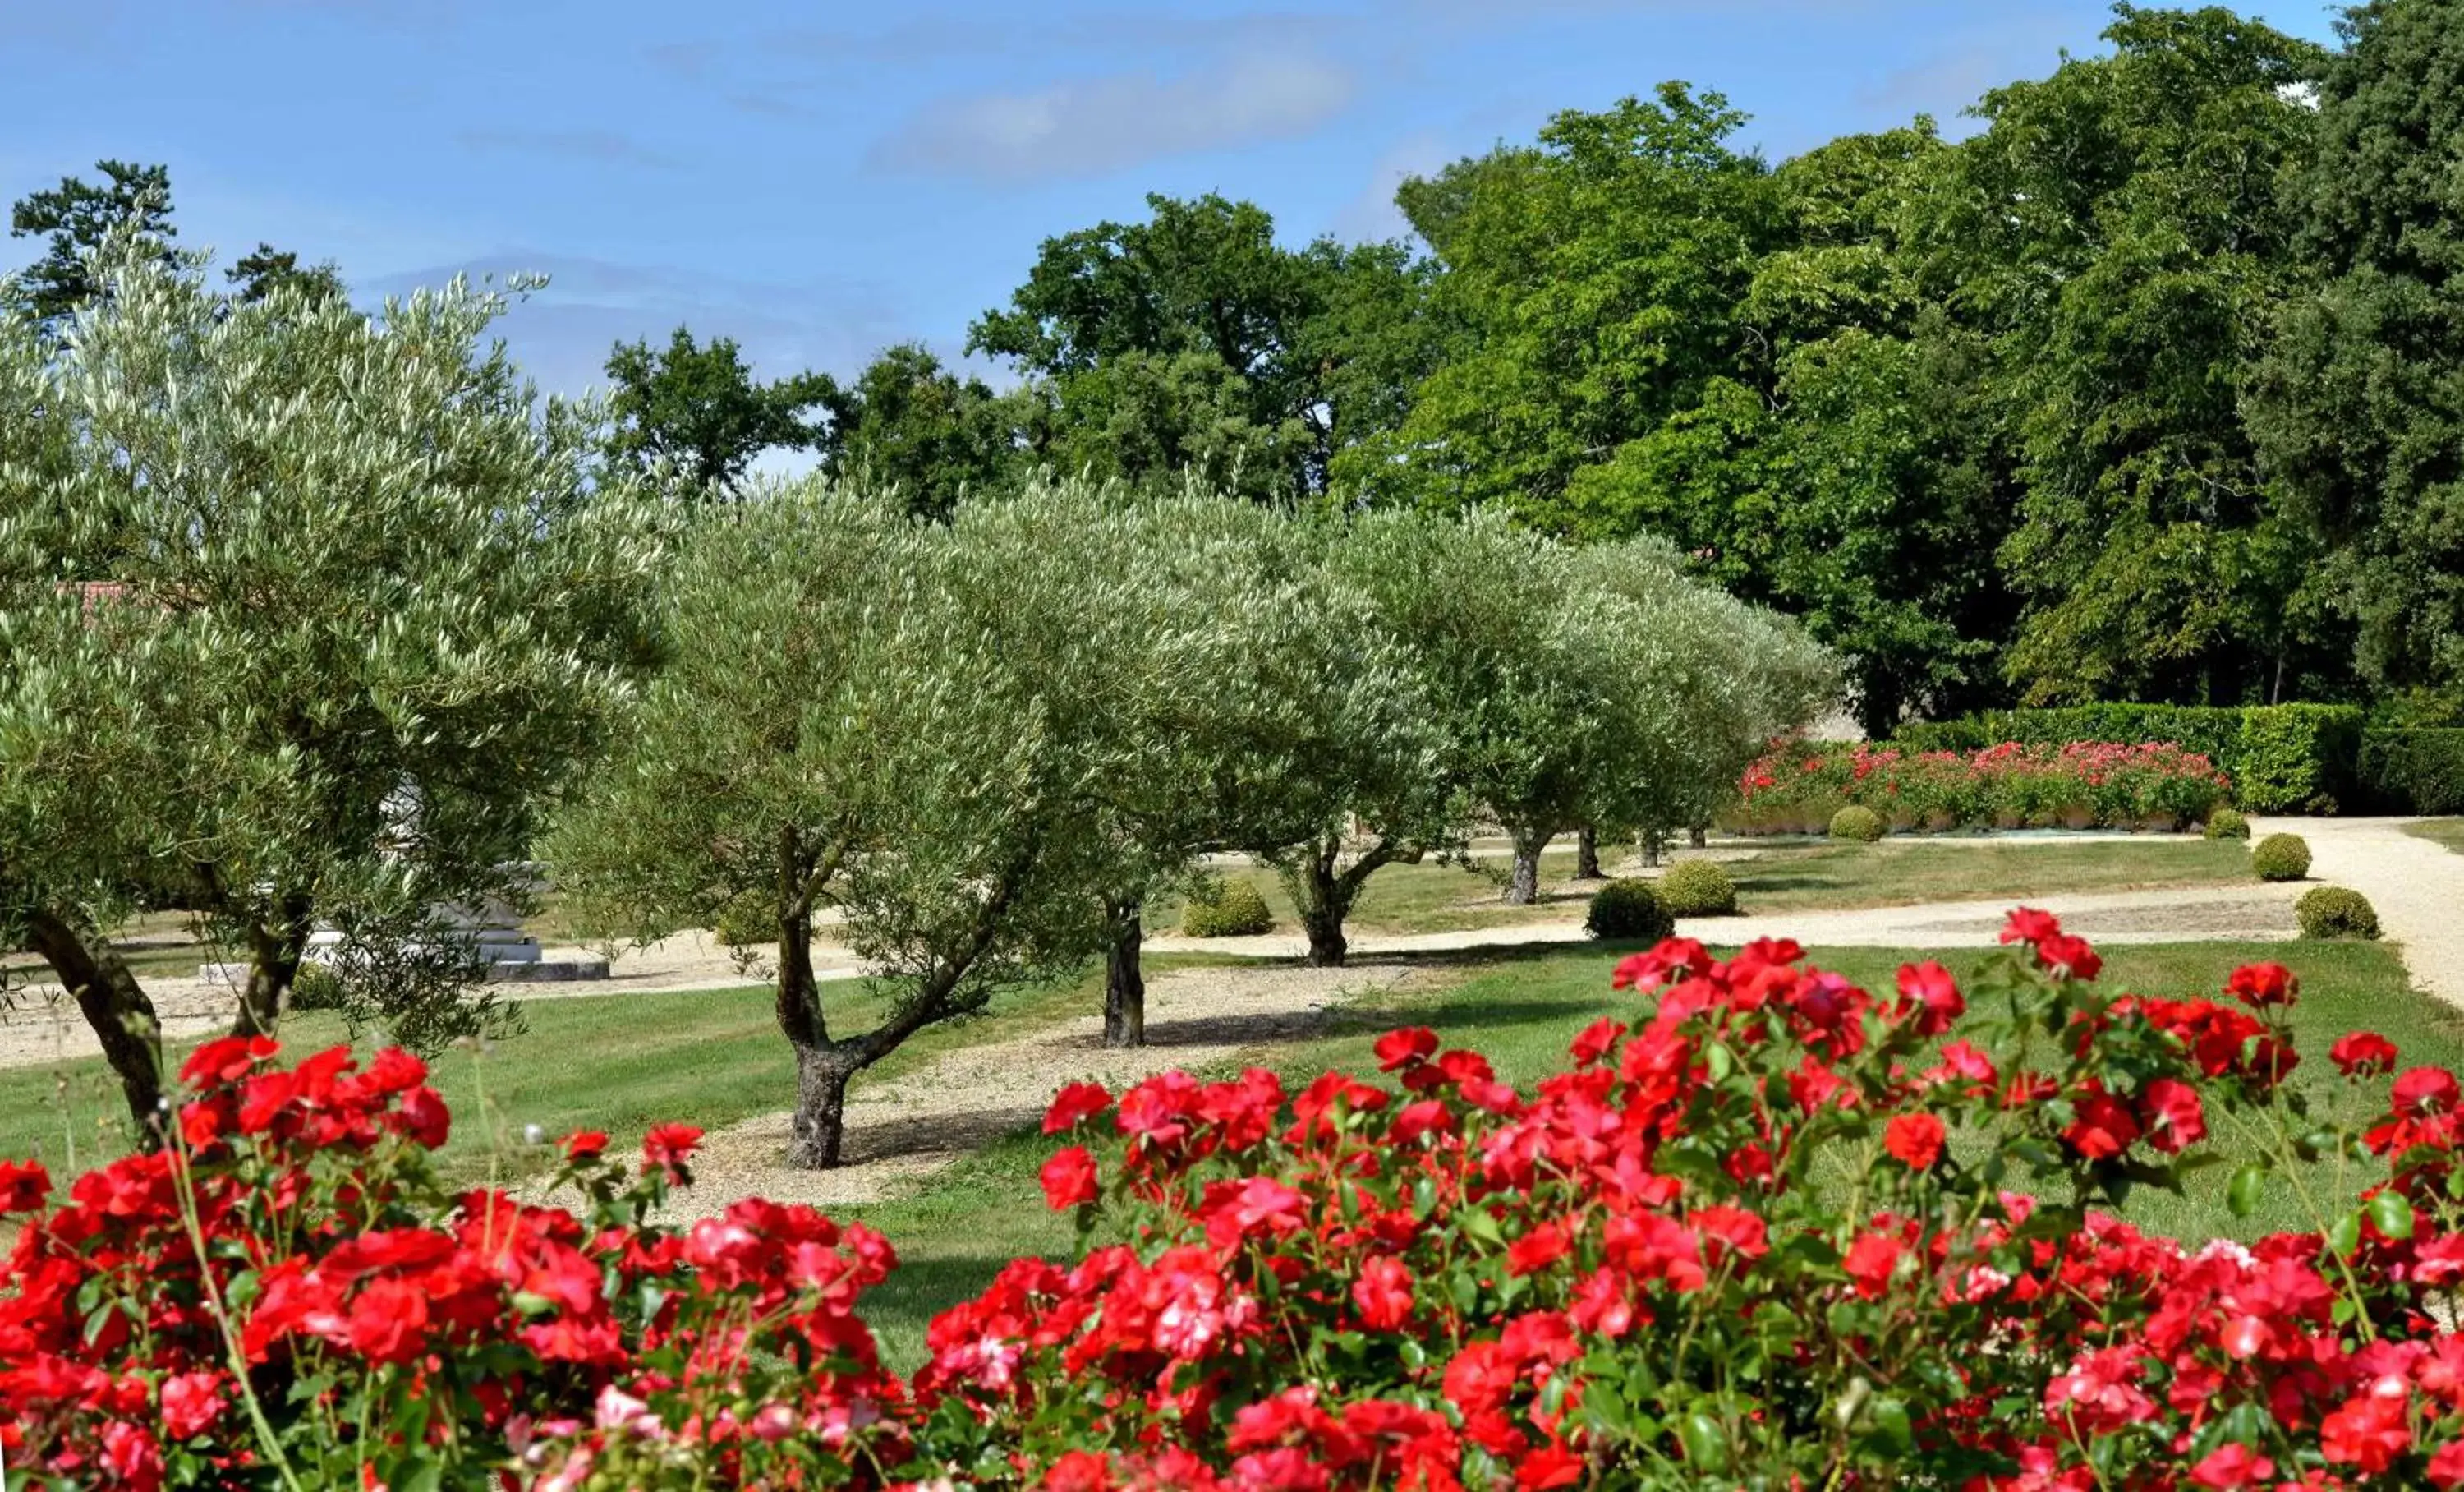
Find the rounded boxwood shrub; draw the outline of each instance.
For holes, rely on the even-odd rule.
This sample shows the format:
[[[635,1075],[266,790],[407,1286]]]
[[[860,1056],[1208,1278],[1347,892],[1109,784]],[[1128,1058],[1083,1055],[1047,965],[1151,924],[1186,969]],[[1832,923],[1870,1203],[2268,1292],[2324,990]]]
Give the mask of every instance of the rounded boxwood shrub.
[[[2276,834],[2258,842],[2252,852],[2253,869],[2260,880],[2268,881],[2292,881],[2305,879],[2311,863],[2311,853],[2304,839],[2290,834]]]
[[[1881,815],[1871,809],[1853,804],[1839,810],[1830,820],[1829,835],[1835,839],[1861,842],[1877,842],[1883,836],[1887,826]]]
[[[1712,860],[1689,859],[1672,865],[1657,884],[1656,893],[1671,917],[1725,916],[1734,914],[1738,908],[1738,892],[1734,880],[1723,866]]]
[[[1650,881],[1634,879],[1614,880],[1592,896],[1585,927],[1592,936],[1602,939],[1656,942],[1674,935],[1674,918]]]
[[[2252,835],[2247,817],[2232,808],[2219,807],[2209,813],[2204,829],[2204,836],[2209,840],[2238,839],[2246,840]]]
[[[290,1009],[295,1012],[343,1010],[345,1004],[344,991],[340,975],[329,965],[314,962],[302,962],[294,975],[290,996]]]
[[[2335,886],[2320,886],[2306,892],[2296,903],[2296,913],[2304,939],[2379,939],[2382,930],[2373,907],[2364,895],[2352,889]]]
[[[1271,931],[1275,924],[1261,891],[1247,880],[1227,880],[1194,891],[1183,910],[1180,931],[1190,937],[1208,938],[1260,935]]]

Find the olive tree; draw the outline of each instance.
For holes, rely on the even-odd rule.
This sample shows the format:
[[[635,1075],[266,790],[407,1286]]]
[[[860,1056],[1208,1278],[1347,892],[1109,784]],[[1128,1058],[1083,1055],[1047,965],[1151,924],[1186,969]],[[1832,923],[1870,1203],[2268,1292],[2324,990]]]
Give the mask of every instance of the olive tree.
[[[1676,827],[1705,827],[1740,774],[1777,736],[1802,726],[1837,701],[1842,684],[1838,662],[1793,620],[1685,577],[1674,548],[1649,537],[1583,547],[1571,558],[1578,592],[1619,631],[1627,667],[1639,671],[1629,685],[1639,691],[1612,756],[1602,761],[1587,793],[1593,821],[1639,829],[1649,848]]]
[[[116,916],[135,902],[188,908],[242,964],[233,1029],[271,1033],[319,924],[340,929],[377,1015],[413,1041],[471,1029],[489,1002],[469,996],[473,969],[439,938],[439,906],[524,894],[517,866],[537,816],[600,745],[641,646],[638,617],[658,551],[650,518],[622,483],[592,479],[592,411],[539,399],[485,334],[506,299],[460,284],[389,302],[374,317],[291,286],[245,302],[208,290],[201,257],[164,262],[122,247],[97,266],[110,292],[77,312],[73,336],[45,348],[20,322],[0,335],[0,397],[49,432],[39,460],[0,465],[0,854],[11,916],[83,1007],[143,1123],[150,1123],[159,1067],[149,1004],[106,937]],[[72,790],[82,796],[66,818],[45,806]]]
[[[1142,902],[1208,854],[1246,849],[1290,875],[1314,952],[1340,963],[1340,916],[1328,925],[1325,908],[1351,900],[1342,877],[1375,871],[1374,851],[1339,865],[1349,822],[1364,809],[1387,824],[1433,777],[1435,731],[1427,724],[1405,650],[1380,628],[1363,594],[1328,567],[1326,524],[1195,488],[1176,497],[1113,506],[1110,520],[1087,518],[1081,531],[1110,531],[1147,608],[1116,646],[1148,650],[1141,693],[1116,706],[1110,724],[1129,733],[1121,747],[1140,768],[1093,784],[1092,811],[1116,870],[1105,896],[1108,944],[1107,1042],[1136,1045],[1143,1026],[1143,985],[1137,967]]]
[[[799,1065],[789,1164],[821,1169],[841,1162],[847,1084],[924,1027],[980,1010],[1000,990],[1073,967],[1102,948],[1100,902],[1118,869],[1089,810],[1091,785],[1143,765],[1112,717],[1149,692],[1156,650],[1122,644],[1142,613],[1135,573],[1089,569],[1071,530],[1088,513],[1083,495],[1051,482],[962,506],[947,525],[912,521],[897,499],[812,479],[756,488],[740,504],[706,511],[680,544],[657,611],[669,666],[646,687],[621,748],[549,840],[554,872],[589,916],[639,937],[723,923],[774,929],[777,1018]],[[813,924],[825,916],[869,969],[886,1011],[868,1030],[847,1030],[812,970]]]

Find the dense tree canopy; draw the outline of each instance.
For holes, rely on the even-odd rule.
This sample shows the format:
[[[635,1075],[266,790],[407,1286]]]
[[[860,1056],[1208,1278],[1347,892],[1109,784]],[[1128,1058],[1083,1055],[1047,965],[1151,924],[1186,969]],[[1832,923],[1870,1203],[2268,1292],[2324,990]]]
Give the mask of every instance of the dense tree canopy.
[[[765,384],[755,381],[735,341],[718,336],[701,345],[687,327],[678,326],[665,348],[653,349],[647,341],[618,345],[605,365],[612,387],[611,409],[617,422],[609,452],[643,472],[663,461],[693,491],[733,496],[753,460],[767,450],[806,450],[824,439],[812,412],[824,405],[832,386],[823,376],[804,374]]]

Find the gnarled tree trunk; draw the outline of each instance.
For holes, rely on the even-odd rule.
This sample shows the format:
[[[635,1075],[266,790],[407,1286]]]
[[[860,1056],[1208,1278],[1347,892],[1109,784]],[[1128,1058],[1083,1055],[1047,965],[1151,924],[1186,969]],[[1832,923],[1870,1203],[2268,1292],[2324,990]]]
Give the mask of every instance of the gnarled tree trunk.
[[[240,1036],[275,1035],[310,938],[312,906],[306,896],[292,895],[282,898],[275,919],[253,921],[250,930],[252,959],[248,978],[242,990],[231,1034]]]
[[[107,943],[49,909],[34,911],[28,924],[32,943],[78,1006],[121,1087],[133,1123],[133,1138],[141,1147],[150,1149],[160,1145],[166,1114],[164,1093],[160,1022],[149,998],[126,966]]]
[[[1536,830],[1516,830],[1512,832],[1513,864],[1506,898],[1507,904],[1527,905],[1537,903],[1539,896],[1540,856],[1553,835]]]
[[[1133,1048],[1143,1046],[1145,1038],[1145,990],[1141,968],[1142,927],[1142,902],[1135,898],[1107,902],[1106,911],[1108,938],[1104,1042],[1107,1048]]]
[[[1599,857],[1596,827],[1586,825],[1578,831],[1575,879],[1584,880],[1604,880]]]

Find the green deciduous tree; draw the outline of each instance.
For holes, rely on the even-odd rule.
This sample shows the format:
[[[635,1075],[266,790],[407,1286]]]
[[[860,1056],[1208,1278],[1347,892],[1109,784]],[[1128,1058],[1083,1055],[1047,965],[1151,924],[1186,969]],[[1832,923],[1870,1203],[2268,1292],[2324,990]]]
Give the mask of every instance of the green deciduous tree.
[[[143,1125],[152,1120],[152,1017],[141,988],[104,940],[115,915],[138,899],[193,908],[246,969],[234,1029],[272,1031],[318,923],[339,928],[379,1016],[413,1042],[468,1030],[488,1009],[464,1003],[469,969],[435,947],[433,904],[522,894],[515,869],[538,812],[600,746],[606,716],[640,651],[638,612],[656,556],[646,514],[619,480],[590,480],[591,412],[536,400],[483,335],[504,302],[456,286],[391,303],[374,320],[292,286],[236,305],[131,234],[95,271],[96,289],[54,349],[21,318],[0,334],[0,397],[60,434],[54,462],[0,467],[0,852],[8,909],[85,1009]]]
[[[2269,499],[2239,402],[2280,303],[2299,272],[2282,187],[2310,155],[2316,118],[2299,94],[2324,65],[2321,49],[2224,10],[2147,11],[2123,5],[2107,33],[2112,56],[2069,60],[2049,78],[1999,88],[1977,107],[1989,127],[1960,147],[1926,234],[1933,277],[1992,342],[2013,434],[2022,455],[2019,521],[2003,546],[2002,568],[2027,607],[2005,670],[2032,701],[2122,698],[2223,702],[2269,697],[2302,641],[2292,622],[2307,555],[2299,532]]]
[[[1046,381],[1047,415],[1037,446],[1055,460],[1128,477],[1194,472],[1220,485],[1237,470],[1244,493],[1288,502],[1324,493],[1334,455],[1398,419],[1408,389],[1434,361],[1421,303],[1425,277],[1399,244],[1344,246],[1323,239],[1296,251],[1275,243],[1272,218],[1256,205],[1209,195],[1190,201],[1152,195],[1146,223],[1107,223],[1047,240],[1010,305],[979,319],[969,347],[1014,360],[1024,372]]]
[[[814,416],[834,388],[824,375],[803,374],[766,384],[755,382],[736,342],[721,336],[700,345],[687,327],[678,326],[665,348],[653,350],[646,340],[615,346],[605,367],[612,385],[610,408],[617,422],[608,446],[614,456],[645,473],[663,460],[694,491],[733,496],[753,460],[766,450],[806,450],[825,438]]]
[[[2464,709],[2464,222],[2459,222],[2453,167],[2464,143],[2464,7],[2450,0],[2383,0],[2351,8],[2341,24],[2346,47],[2327,69],[2319,92],[2316,156],[2294,189],[2303,251],[2317,268],[2318,283],[2286,306],[2250,412],[2279,491],[2316,537],[2295,559],[2317,567],[2322,602],[2354,630],[2361,679],[2387,693],[2417,692],[2433,711]]]
[[[828,414],[828,427],[819,445],[824,470],[841,480],[897,489],[916,514],[945,518],[965,494],[993,487],[1017,473],[1023,462],[1017,401],[997,395],[979,379],[951,373],[924,345],[910,343],[884,349],[849,386],[829,382],[820,400]]]

